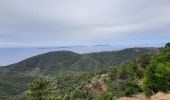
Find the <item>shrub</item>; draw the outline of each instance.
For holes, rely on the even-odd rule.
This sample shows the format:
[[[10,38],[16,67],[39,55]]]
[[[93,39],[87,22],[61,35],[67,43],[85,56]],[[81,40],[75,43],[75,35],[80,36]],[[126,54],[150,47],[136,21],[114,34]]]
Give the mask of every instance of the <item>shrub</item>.
[[[49,83],[46,79],[40,78],[36,80],[35,80],[30,84],[29,88],[26,92],[27,98],[30,100],[50,100],[51,92],[49,85]]]
[[[161,53],[154,58],[146,69],[144,79],[144,85],[143,87],[145,95],[150,96],[153,94],[154,94],[160,91],[161,92],[166,92],[170,91],[170,48],[169,44],[167,44]]]
[[[137,86],[135,82],[132,82],[128,83],[125,87],[125,95],[127,96],[131,96],[141,91],[140,87],[138,85]]]
[[[112,93],[110,92],[106,92],[100,96],[99,99],[96,100],[116,100]]]

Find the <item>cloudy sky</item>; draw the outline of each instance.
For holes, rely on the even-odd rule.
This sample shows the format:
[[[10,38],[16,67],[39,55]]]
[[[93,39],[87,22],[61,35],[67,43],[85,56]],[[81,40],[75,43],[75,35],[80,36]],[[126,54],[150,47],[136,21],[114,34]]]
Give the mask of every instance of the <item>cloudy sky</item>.
[[[0,0],[0,47],[26,47],[49,46],[60,46],[83,45],[99,45],[107,44],[112,45],[147,46],[154,46],[161,45],[169,41],[170,41],[170,0]]]

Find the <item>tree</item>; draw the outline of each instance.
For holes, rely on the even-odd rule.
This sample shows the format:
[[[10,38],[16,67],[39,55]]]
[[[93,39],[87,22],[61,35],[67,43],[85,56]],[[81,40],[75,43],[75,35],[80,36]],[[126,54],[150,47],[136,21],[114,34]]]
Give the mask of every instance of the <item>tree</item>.
[[[170,43],[167,43],[165,46],[165,48],[170,47]]]
[[[134,77],[133,78],[134,74],[135,74],[133,69],[130,64],[125,64],[127,65],[123,65],[118,68],[119,79],[122,80],[132,80]]]
[[[166,92],[170,91],[170,46],[167,46],[170,44],[167,44],[164,49],[163,49],[159,55],[158,55],[153,59],[151,61],[149,65],[150,66],[147,66],[144,77],[144,92],[147,96],[151,96],[151,95],[156,93],[160,91],[161,92]]]
[[[27,91],[26,90],[26,94],[29,100],[52,100],[50,98],[51,92],[49,84],[49,80],[48,82],[47,80],[43,78],[39,78],[39,79],[33,81],[30,85]]]
[[[130,81],[125,84],[124,85],[122,88],[124,88],[124,92],[127,97],[128,95],[128,97],[140,92],[141,92],[141,90],[139,86],[138,87],[137,82],[133,81]]]
[[[151,57],[151,56],[147,54],[143,54],[145,55],[140,56],[140,58],[138,59],[140,66],[141,67],[145,69],[146,67],[147,65],[148,67]]]

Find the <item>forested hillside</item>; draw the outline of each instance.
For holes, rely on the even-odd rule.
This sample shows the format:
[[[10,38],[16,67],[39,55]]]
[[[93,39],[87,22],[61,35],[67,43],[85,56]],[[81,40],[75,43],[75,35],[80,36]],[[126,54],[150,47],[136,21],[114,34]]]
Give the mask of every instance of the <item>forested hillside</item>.
[[[159,51],[159,49],[155,48],[129,48],[131,49],[126,49],[118,51],[102,52],[97,53],[79,54],[73,52],[65,51],[55,52],[51,52],[32,57],[18,63],[11,65],[5,67],[0,69],[0,76],[8,75],[6,76],[15,75],[25,74],[34,75],[48,75],[52,74],[62,73],[66,71],[95,71],[106,68],[111,66],[115,66],[127,61],[130,60],[134,59],[140,55],[145,54],[143,53],[153,54]]]
[[[49,82],[49,87],[52,92],[50,98],[56,99],[56,98],[66,100],[73,100],[78,99],[82,100],[86,98],[87,99],[98,100],[99,98],[103,98],[108,96],[112,98],[117,98],[123,96],[130,96],[136,93],[142,92],[141,84],[140,81],[143,77],[145,68],[148,64],[151,57],[156,54],[159,53],[159,49],[155,48],[133,48],[129,49],[126,49],[119,51],[104,52],[83,54],[79,54],[72,52],[65,51],[57,52],[52,52],[40,55],[33,57],[12,65],[4,67],[0,69],[0,73],[1,77],[0,82],[0,99],[5,100],[22,100],[26,99],[25,92],[29,85],[34,79],[38,79],[39,77],[46,78]],[[100,100],[106,100],[102,99]]]
[[[155,94],[159,92],[168,93],[170,92],[170,69],[169,65],[170,59],[170,45],[168,44],[163,48],[162,48],[160,52],[154,55],[150,55],[146,54],[142,55],[135,59],[130,61],[126,62],[114,67],[107,68],[103,69],[105,70],[88,73],[81,73],[83,72],[75,73],[66,73],[60,76],[57,76],[49,79],[49,85],[44,83],[46,79],[41,78],[37,80],[34,81],[30,86],[26,93],[28,98],[35,98],[38,100],[38,98],[44,98],[40,95],[37,97],[38,96],[34,96],[40,94],[40,92],[38,88],[39,86],[43,84],[46,88],[40,91],[46,94],[44,100],[48,99],[67,100],[115,100],[124,96],[129,97],[139,94],[145,94],[144,100],[145,99],[149,99],[150,95],[152,100],[153,98],[158,99]],[[136,100],[137,100],[141,97],[136,96]],[[47,90],[52,87],[51,91]],[[50,91],[47,94],[46,91]],[[124,100],[129,99],[128,97]],[[168,100],[168,98],[164,99]],[[167,94],[162,94],[165,95]],[[154,95],[156,96],[151,96]]]

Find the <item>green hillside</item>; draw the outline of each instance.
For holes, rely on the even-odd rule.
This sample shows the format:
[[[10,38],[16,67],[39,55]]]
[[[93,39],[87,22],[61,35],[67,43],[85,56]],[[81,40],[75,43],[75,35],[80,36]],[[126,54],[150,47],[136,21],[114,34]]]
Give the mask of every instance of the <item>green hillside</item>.
[[[0,80],[0,100],[12,100],[12,98],[15,98],[13,97],[21,94],[26,90],[28,85],[31,81],[35,79],[35,77],[27,76],[12,76],[8,77],[1,77]]]
[[[169,64],[170,60],[170,46],[166,45],[164,49],[161,49],[161,52],[157,53],[154,55],[150,55],[146,54],[139,56],[135,59],[121,64],[114,67],[107,68],[101,71],[99,71],[88,73],[81,73],[83,72],[75,73],[66,73],[59,76],[57,76],[50,81],[51,84],[53,84],[53,91],[55,91],[53,98],[57,98],[60,100],[115,100],[118,98],[125,96],[132,96],[139,93],[145,93],[147,96],[148,94],[146,93],[153,93],[148,95],[153,95],[158,92],[163,92],[167,93],[170,92],[170,80],[169,82],[170,76]]]
[[[135,59],[132,60],[113,67],[107,68],[104,69],[100,71],[90,72],[73,72],[61,74],[56,76],[52,78],[46,78],[48,79],[50,84],[49,89],[51,86],[52,90],[51,91],[51,95],[45,96],[50,99],[50,98],[59,100],[115,100],[121,97],[125,96],[130,97],[139,93],[145,93],[146,96],[155,94],[158,92],[162,92],[169,93],[170,91],[170,80],[169,82],[170,76],[169,64],[170,60],[170,46],[169,44],[160,50],[162,51],[153,55],[144,54],[140,56],[139,56]],[[37,89],[31,92],[39,91],[39,89]],[[36,85],[32,84],[32,85],[36,87]],[[46,90],[47,89],[42,90],[45,92]]]
[[[145,68],[149,63],[149,59],[150,60],[152,56],[148,55],[143,55],[133,60],[128,62],[114,67],[107,68],[101,71],[98,71],[90,73],[84,73],[80,72],[76,73],[66,73],[56,77],[52,79],[54,80],[49,82],[55,86],[51,86],[54,88],[55,93],[54,97],[59,99],[60,100],[64,99],[65,100],[76,100],[74,99],[83,100],[113,100],[120,97],[125,96],[131,96],[138,93],[142,92],[142,85],[140,82],[142,79],[144,74]],[[105,98],[105,96],[110,98],[111,97],[113,99],[102,99],[100,98]],[[144,60],[140,60],[144,58],[147,58]]]
[[[79,54],[67,51],[60,51],[58,52],[52,52],[36,56],[32,57],[18,63],[2,68],[3,71],[2,73],[0,74],[11,75],[15,75],[29,73],[33,72],[33,75],[35,71],[36,73],[37,68],[41,70],[44,70],[42,69],[46,68],[46,70],[50,70],[50,68],[54,68],[52,67],[58,68],[54,71],[65,70],[67,69],[63,69],[70,65],[76,61],[80,58],[80,55]],[[4,72],[5,72],[4,74],[3,72]]]
[[[134,88],[139,87],[133,80],[131,81],[132,78],[139,79],[143,76],[143,70],[140,66],[138,69],[139,64],[141,60],[140,59],[136,61],[141,55],[146,54],[153,55],[158,53],[160,49],[154,48],[129,48],[131,49],[126,49],[118,51],[101,52],[97,53],[79,54],[73,52],[65,51],[55,52],[51,52],[32,57],[30,58],[15,64],[1,68],[0,71],[0,100],[25,100],[25,92],[28,86],[35,78],[39,77],[43,77],[47,78],[50,82],[52,87],[54,98],[66,98],[63,100],[71,100],[67,98],[71,98],[73,99],[80,98],[80,100],[84,98],[90,99],[99,98],[100,94],[107,92],[111,92],[115,93],[115,97],[118,97],[126,95],[131,95],[126,93],[123,87],[127,87],[128,84]],[[101,91],[98,86],[99,85],[106,87],[107,89]],[[135,88],[135,93],[141,91],[141,87],[136,90]],[[125,85],[124,83],[129,83]],[[118,91],[120,92],[115,92]]]
[[[126,49],[118,51],[112,51],[95,53],[81,54],[73,53],[75,52],[63,51],[51,52],[32,57],[20,62],[0,69],[0,76],[7,75],[7,76],[14,75],[28,74],[31,75],[51,75],[65,72],[66,71],[94,71],[103,69],[111,66],[115,66],[121,64],[122,62],[126,62],[129,60],[135,59],[137,57],[145,53],[149,53],[149,54],[153,53],[153,54],[159,51],[159,49],[155,48],[133,48],[129,49]]]

